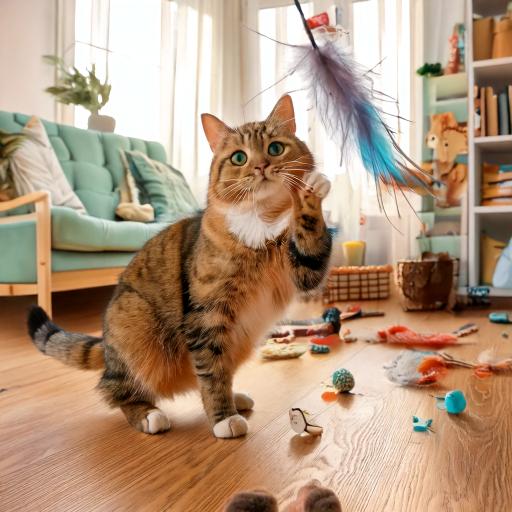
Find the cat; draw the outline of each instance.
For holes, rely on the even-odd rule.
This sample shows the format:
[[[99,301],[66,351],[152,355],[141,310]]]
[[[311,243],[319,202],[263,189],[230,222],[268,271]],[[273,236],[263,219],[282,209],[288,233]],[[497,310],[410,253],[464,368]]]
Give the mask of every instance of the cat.
[[[42,352],[78,369],[104,369],[98,387],[108,404],[121,409],[129,423],[138,430],[150,434],[170,430],[169,420],[155,404],[159,398],[168,398],[198,387],[213,435],[219,438],[237,437],[246,434],[249,425],[239,411],[251,409],[255,403],[247,394],[232,392],[233,373],[250,355],[254,346],[282,314],[297,292],[307,292],[318,287],[326,276],[332,243],[320,206],[330,187],[329,181],[315,169],[313,156],[305,144],[295,136],[294,107],[289,95],[281,98],[265,121],[247,123],[234,130],[211,114],[202,114],[202,125],[213,154],[209,180],[207,205],[204,214],[182,220],[168,227],[145,244],[123,272],[105,313],[103,338],[66,332],[52,322],[41,308],[33,307],[28,318],[29,335]]]

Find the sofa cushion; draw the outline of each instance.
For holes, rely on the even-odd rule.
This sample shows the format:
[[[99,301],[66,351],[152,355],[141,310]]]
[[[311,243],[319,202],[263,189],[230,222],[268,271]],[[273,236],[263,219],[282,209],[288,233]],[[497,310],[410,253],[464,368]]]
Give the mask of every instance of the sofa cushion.
[[[19,148],[15,151],[10,160],[15,186],[19,195],[23,195],[40,190],[49,190],[52,204],[59,206],[67,206],[85,214],[84,206],[73,190],[62,168],[42,123],[38,118],[32,117],[21,132],[26,136]]]
[[[168,165],[152,159],[140,151],[125,151],[130,170],[141,191],[141,203],[149,201],[154,209],[156,221],[174,222],[185,216],[193,215],[199,211],[199,206],[188,184],[183,176],[179,171]]]
[[[121,222],[97,218],[90,216],[77,214],[73,209],[56,207],[52,209],[52,245],[54,249],[85,252],[104,251],[137,251],[151,238],[166,227],[169,223],[145,223],[125,221]]]

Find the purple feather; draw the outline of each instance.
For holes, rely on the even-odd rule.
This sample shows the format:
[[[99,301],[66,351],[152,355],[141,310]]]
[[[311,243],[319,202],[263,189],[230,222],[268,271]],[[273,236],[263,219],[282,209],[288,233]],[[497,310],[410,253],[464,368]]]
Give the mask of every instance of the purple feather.
[[[372,81],[368,73],[363,72],[351,56],[334,40],[322,36],[322,43],[318,44],[307,24],[299,2],[295,2],[299,11],[307,34],[311,42],[311,46],[294,46],[297,56],[295,64],[292,68],[291,73],[299,72],[310,94],[313,104],[330,139],[339,146],[343,155],[346,151],[354,149],[359,153],[362,163],[378,185],[379,182],[394,188],[415,185],[425,187],[425,183],[417,176],[425,173],[400,149],[391,131],[384,121],[380,112],[373,102],[375,94]],[[377,191],[380,204],[382,205],[379,185]]]

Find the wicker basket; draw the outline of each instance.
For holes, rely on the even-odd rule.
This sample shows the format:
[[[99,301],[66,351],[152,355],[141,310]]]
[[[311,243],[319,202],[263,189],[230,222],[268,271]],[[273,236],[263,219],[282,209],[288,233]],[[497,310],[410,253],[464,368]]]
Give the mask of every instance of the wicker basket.
[[[389,297],[390,291],[390,277],[393,269],[391,265],[383,266],[345,266],[332,268],[329,274],[323,298],[325,303],[344,301],[385,299]]]
[[[436,261],[432,260],[419,261],[415,260],[400,260],[397,264],[396,282],[402,307],[406,311],[436,310],[446,308],[451,309],[455,303],[459,269],[459,260],[448,258]]]

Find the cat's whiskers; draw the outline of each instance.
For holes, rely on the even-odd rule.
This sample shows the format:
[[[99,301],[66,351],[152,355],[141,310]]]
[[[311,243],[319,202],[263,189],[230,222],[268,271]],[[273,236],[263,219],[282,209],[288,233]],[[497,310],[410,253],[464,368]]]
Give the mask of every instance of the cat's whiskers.
[[[308,186],[310,185],[300,178],[292,174],[288,173],[281,173],[282,176],[287,178],[295,182],[303,185],[307,188],[310,187]]]

